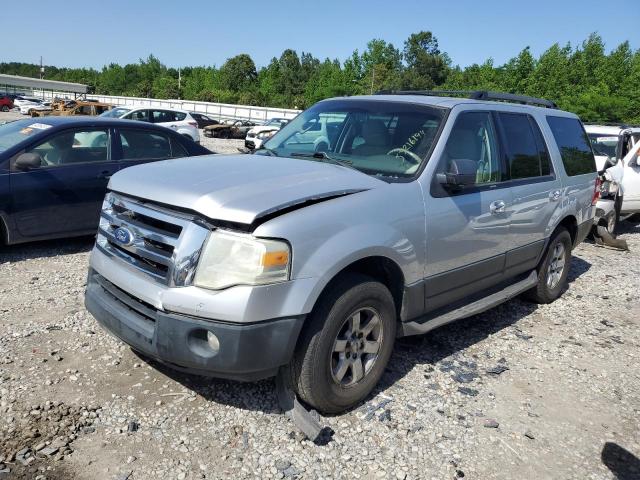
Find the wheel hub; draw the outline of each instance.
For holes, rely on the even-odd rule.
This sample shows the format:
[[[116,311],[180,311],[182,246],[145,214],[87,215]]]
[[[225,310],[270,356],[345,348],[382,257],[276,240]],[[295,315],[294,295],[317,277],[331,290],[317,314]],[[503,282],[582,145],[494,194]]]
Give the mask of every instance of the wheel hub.
[[[346,318],[335,340],[330,360],[330,367],[333,380],[341,386],[349,386],[359,382],[369,373],[377,359],[383,337],[382,323],[377,311],[370,307],[366,307],[358,310]]]

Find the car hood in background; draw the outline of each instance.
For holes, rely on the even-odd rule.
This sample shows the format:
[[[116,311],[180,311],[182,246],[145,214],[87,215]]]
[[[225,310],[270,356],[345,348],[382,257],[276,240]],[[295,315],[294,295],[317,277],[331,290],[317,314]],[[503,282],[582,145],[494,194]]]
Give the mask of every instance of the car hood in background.
[[[385,182],[342,166],[309,160],[256,155],[217,155],[186,158],[152,163],[124,169],[112,177],[109,186],[111,190],[156,202],[183,208],[197,212],[210,219],[240,223],[250,225],[260,218],[294,206],[384,186]]]

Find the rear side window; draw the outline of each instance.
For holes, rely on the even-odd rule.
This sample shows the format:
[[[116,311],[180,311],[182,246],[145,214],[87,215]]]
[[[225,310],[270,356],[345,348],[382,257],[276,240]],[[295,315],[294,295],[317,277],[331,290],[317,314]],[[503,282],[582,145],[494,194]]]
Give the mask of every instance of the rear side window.
[[[122,160],[135,160],[166,159],[171,157],[171,149],[169,139],[167,136],[159,132],[154,132],[138,130],[120,129],[120,135],[123,153]]]
[[[171,141],[172,145],[172,157],[175,158],[187,157],[189,154],[185,147],[176,139],[172,137]]]
[[[557,145],[560,151],[565,170],[568,176],[573,176],[592,173],[596,172],[595,160],[589,139],[580,121],[575,118],[547,116],[547,120]]]
[[[498,113],[503,132],[506,152],[511,179],[524,179],[550,175],[549,156],[544,141],[537,125],[529,115],[513,113]]]

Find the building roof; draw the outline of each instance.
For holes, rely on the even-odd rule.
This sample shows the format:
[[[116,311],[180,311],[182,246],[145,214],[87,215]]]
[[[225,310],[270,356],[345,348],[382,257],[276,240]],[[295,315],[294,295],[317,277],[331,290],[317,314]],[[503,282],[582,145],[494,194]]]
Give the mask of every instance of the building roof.
[[[41,79],[3,74],[0,74],[0,85],[5,85],[15,87],[50,90],[82,94],[86,94],[88,91],[88,87],[83,84]]]

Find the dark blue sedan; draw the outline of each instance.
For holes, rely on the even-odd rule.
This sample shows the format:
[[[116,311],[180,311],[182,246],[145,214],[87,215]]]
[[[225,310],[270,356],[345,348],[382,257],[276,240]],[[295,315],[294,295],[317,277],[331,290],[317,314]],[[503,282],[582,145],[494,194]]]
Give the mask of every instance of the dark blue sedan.
[[[95,118],[48,117],[10,122],[0,126],[0,244],[11,244],[37,240],[86,235],[96,233],[99,215],[109,177],[121,169],[142,163],[175,158],[211,154],[209,150],[167,128],[141,122]]]

